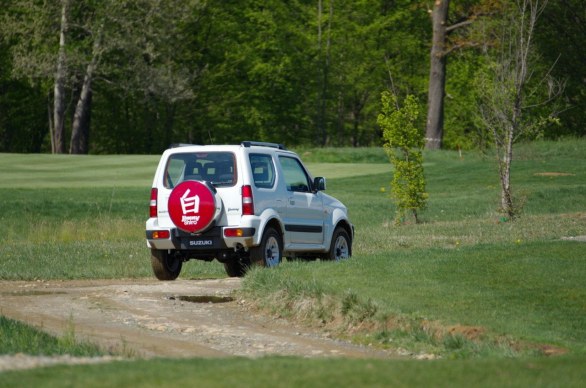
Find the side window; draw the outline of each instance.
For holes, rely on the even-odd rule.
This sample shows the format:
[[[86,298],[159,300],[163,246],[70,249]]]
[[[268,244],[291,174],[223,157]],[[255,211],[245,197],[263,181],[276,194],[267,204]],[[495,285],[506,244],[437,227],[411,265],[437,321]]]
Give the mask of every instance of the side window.
[[[304,169],[298,160],[290,157],[280,156],[279,159],[283,172],[288,191],[306,192],[310,192],[310,181]]]
[[[275,171],[271,155],[257,154],[250,154],[249,157],[252,174],[254,183],[256,187],[261,188],[273,188],[275,181]]]
[[[164,178],[164,184],[166,188],[173,188],[179,183],[183,180],[184,173],[186,169],[186,160],[179,158],[172,157],[168,162]]]

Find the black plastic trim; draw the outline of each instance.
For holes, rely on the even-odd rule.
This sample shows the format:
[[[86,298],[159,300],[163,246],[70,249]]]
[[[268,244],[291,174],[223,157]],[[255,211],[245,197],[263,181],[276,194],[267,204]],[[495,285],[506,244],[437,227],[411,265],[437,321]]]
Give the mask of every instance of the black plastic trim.
[[[282,150],[286,150],[286,148],[283,144],[266,142],[248,141],[244,141],[240,144],[244,147],[248,148],[252,146],[260,146],[265,147],[276,148]]]
[[[313,233],[322,233],[324,227],[320,226],[308,225],[292,225],[288,224],[290,225],[285,225],[285,230],[289,232],[294,232]]]

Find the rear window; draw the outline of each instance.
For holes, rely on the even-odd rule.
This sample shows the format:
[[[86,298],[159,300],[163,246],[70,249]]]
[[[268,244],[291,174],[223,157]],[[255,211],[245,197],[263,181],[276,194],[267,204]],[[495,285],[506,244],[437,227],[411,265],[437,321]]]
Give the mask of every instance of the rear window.
[[[236,185],[236,177],[235,158],[233,153],[227,152],[203,152],[201,153],[183,153],[173,154],[169,159],[166,168],[164,179],[164,186],[167,188],[173,188],[183,181],[188,180],[207,181],[217,187],[224,187]]]

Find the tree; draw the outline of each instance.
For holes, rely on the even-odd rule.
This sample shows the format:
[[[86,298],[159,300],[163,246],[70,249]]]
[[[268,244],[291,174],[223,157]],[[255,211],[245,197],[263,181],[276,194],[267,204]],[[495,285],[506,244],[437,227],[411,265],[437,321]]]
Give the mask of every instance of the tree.
[[[92,98],[92,87],[101,55],[102,49],[102,38],[103,36],[104,20],[97,27],[96,35],[93,39],[93,48],[83,76],[83,80],[81,84],[81,88],[75,109],[73,118],[71,139],[70,146],[70,154],[87,154],[89,149],[90,118]]]
[[[553,139],[563,136],[571,135],[576,136],[586,136],[585,116],[586,112],[586,82],[584,82],[585,73],[586,53],[583,40],[586,35],[586,9],[582,0],[558,0],[549,2],[540,20],[540,28],[536,31],[535,42],[543,63],[556,63],[551,73],[554,78],[565,80],[564,96],[563,100],[567,107],[559,116],[563,126],[552,126],[545,129],[544,138]]]
[[[316,134],[317,143],[323,146],[326,145],[328,138],[326,124],[326,112],[328,97],[328,92],[331,55],[331,38],[332,22],[334,10],[334,0],[328,0],[328,12],[327,17],[324,17],[323,0],[318,0],[317,15],[317,50],[318,54],[317,58],[319,71],[317,85],[319,85],[318,100],[316,106],[318,107],[315,122],[318,130]],[[323,31],[325,23],[325,38]],[[323,21],[327,19],[327,24]]]
[[[57,154],[66,152],[66,138],[67,123],[71,125],[71,138],[69,152],[74,153],[87,153],[89,149],[90,116],[96,79],[106,83],[117,77],[119,90],[134,91],[140,90],[147,94],[172,101],[193,96],[184,86],[190,73],[177,68],[169,55],[173,48],[172,39],[181,38],[173,34],[179,25],[195,6],[191,1],[184,2],[179,6],[171,0],[160,1],[152,0],[107,0],[78,2],[67,0],[56,2],[32,2],[28,0],[13,0],[2,14],[2,30],[10,39],[14,73],[16,77],[40,84],[48,91],[52,89],[50,125],[52,151]]]
[[[531,69],[536,60],[533,40],[538,19],[547,5],[547,0],[515,0],[511,8],[506,13],[501,25],[497,25],[496,33],[499,43],[495,57],[488,58],[490,66],[486,75],[479,80],[480,86],[484,92],[481,97],[479,106],[483,123],[492,136],[496,152],[501,189],[501,211],[512,220],[519,215],[520,209],[513,196],[511,181],[511,166],[513,159],[513,144],[521,138],[530,138],[536,135],[551,118],[533,114],[535,109],[549,103],[561,93],[564,86],[547,75],[538,79]]]
[[[12,49],[14,73],[19,76],[48,86],[52,79],[52,106],[49,124],[52,153],[64,153],[66,148],[65,131],[67,119],[66,115],[68,104],[68,91],[75,87],[78,76],[79,65],[84,63],[82,44],[87,35],[91,36],[92,25],[86,21],[72,20],[74,16],[94,14],[85,10],[83,5],[74,4],[69,0],[62,0],[58,2],[42,3],[22,1],[13,1],[4,16],[4,31],[13,39]],[[91,58],[76,106],[72,132],[71,153],[87,153],[87,145],[83,141],[90,130],[81,126],[90,124],[88,119],[91,85],[96,64],[95,57]],[[86,8],[92,8],[89,4]]]
[[[32,86],[25,82],[11,79],[11,62],[8,50],[0,38],[0,152],[41,152],[43,140],[47,133],[47,111],[35,108],[39,106],[43,108],[46,98],[40,88]]]
[[[153,0],[100,0],[70,1],[0,0],[0,37],[6,34],[14,80],[32,83],[38,89],[47,107],[36,106],[50,126],[55,149],[61,152],[159,152],[171,142],[231,142],[248,138],[299,144],[344,145],[358,146],[380,144],[381,134],[376,122],[379,106],[378,96],[392,77],[397,94],[423,96],[426,69],[423,65],[429,33],[425,23],[427,16],[420,2],[408,1],[293,0],[286,2],[275,0],[227,0],[220,2]]]
[[[386,150],[395,169],[391,186],[392,195],[397,207],[395,221],[398,225],[403,222],[407,211],[414,215],[415,222],[419,223],[418,212],[425,209],[428,195],[425,191],[425,180],[423,172],[423,160],[422,151],[424,144],[423,134],[416,126],[419,113],[419,107],[417,101],[412,95],[408,95],[405,99],[403,107],[399,107],[397,97],[389,92],[383,92],[381,96],[382,110],[378,117],[378,123],[383,130],[384,144]]]
[[[428,96],[428,109],[426,131],[426,149],[440,149],[443,135],[445,81],[446,77],[446,51],[447,25],[449,4],[449,0],[438,0],[434,2],[432,14],[432,28],[433,32],[430,59],[429,93]]]
[[[65,123],[66,99],[65,92],[65,84],[67,76],[66,53],[66,35],[69,28],[69,0],[61,0],[61,11],[59,35],[59,47],[56,62],[56,67],[54,79],[53,106],[53,122],[49,125],[51,137],[51,145],[52,153],[64,154],[65,146],[65,139],[64,135]]]
[[[432,37],[428,94],[428,107],[426,129],[426,148],[433,150],[442,148],[444,132],[444,108],[446,81],[447,58],[450,53],[465,48],[486,45],[487,41],[481,42],[474,36],[468,36],[464,33],[456,34],[456,31],[468,31],[467,27],[482,17],[492,14],[500,9],[500,0],[478,0],[464,1],[456,5],[455,19],[451,24],[449,18],[450,0],[435,0],[433,8],[430,12],[432,16]]]
[[[483,53],[497,46],[493,36],[481,34],[491,20],[498,22],[500,7],[511,0],[409,1],[367,0],[225,0],[221,1],[173,0],[0,0],[0,42],[1,104],[0,135],[5,150],[51,151],[51,138],[54,152],[157,153],[173,142],[234,142],[247,138],[281,142],[291,145],[362,146],[382,144],[382,133],[376,122],[382,90],[393,90],[400,100],[412,94],[420,101],[429,98],[431,128],[442,133],[426,135],[444,147],[470,147],[488,142],[475,115],[478,89],[470,86],[487,64]],[[568,109],[559,115],[564,126],[544,128],[545,138],[584,133],[584,96],[582,39],[585,16],[579,0],[550,1],[534,40],[543,57],[531,68],[558,61],[551,74],[567,79],[566,98]],[[429,56],[432,33],[427,5],[433,4],[449,6],[441,40],[436,37],[433,58],[440,64],[432,68]]]
[[[327,77],[321,77],[316,89],[322,114],[317,126],[322,128],[321,135],[322,145],[336,146],[341,145],[361,146],[381,143],[381,132],[375,121],[380,109],[380,92],[390,88],[398,95],[414,94],[420,96],[426,69],[421,65],[426,57],[425,37],[428,33],[425,23],[427,16],[422,7],[416,2],[401,0],[392,2],[384,1],[323,1],[322,55],[314,63],[320,75],[327,71]],[[335,7],[332,13],[332,3]]]

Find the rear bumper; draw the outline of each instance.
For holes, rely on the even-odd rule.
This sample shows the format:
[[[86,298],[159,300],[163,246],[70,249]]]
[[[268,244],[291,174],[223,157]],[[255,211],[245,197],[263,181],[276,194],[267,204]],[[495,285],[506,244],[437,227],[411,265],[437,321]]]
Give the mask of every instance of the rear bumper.
[[[224,237],[224,227],[213,227],[203,233],[199,234],[191,234],[175,228],[159,228],[150,230],[146,229],[146,241],[149,248],[161,250],[178,250],[202,252],[208,252],[212,253],[224,250],[234,250],[247,249],[253,246],[255,230],[251,228],[244,236],[234,237]],[[168,230],[169,238],[154,238],[154,233]]]
[[[183,231],[173,226],[163,226],[159,225],[159,219],[155,218],[149,218],[146,223],[146,240],[148,248],[163,250],[179,250],[215,252],[223,250],[246,250],[260,243],[260,237],[258,232],[260,229],[260,217],[243,217],[239,219],[239,225],[229,226],[217,226],[213,224],[209,229],[202,233],[191,234]],[[225,234],[225,229],[229,229],[233,230],[235,228],[245,229],[241,236],[234,233],[229,233]],[[155,232],[168,232],[168,238],[154,238]]]

